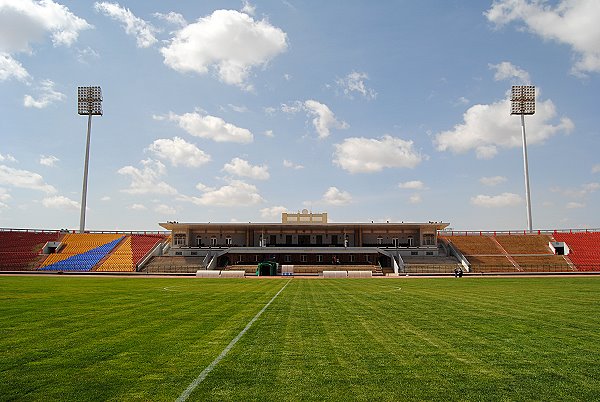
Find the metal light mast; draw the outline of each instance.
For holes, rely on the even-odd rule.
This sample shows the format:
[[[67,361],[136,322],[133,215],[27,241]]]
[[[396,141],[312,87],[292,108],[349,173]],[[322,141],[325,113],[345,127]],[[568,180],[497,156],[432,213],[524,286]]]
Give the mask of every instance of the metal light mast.
[[[88,173],[89,161],[90,141],[92,116],[97,115],[101,116],[103,114],[102,107],[102,94],[100,86],[91,86],[89,87],[78,87],[78,115],[88,115],[87,135],[83,183],[80,220],[80,233],[84,233],[85,229],[85,222],[86,206]]]
[[[511,115],[521,115],[521,125],[523,149],[524,170],[525,182],[527,213],[527,220],[528,224],[527,228],[530,233],[532,232],[532,223],[531,204],[528,166],[527,147],[526,143],[525,122],[524,115],[533,115],[535,112],[535,87],[530,85],[523,86],[512,86],[511,93]]]

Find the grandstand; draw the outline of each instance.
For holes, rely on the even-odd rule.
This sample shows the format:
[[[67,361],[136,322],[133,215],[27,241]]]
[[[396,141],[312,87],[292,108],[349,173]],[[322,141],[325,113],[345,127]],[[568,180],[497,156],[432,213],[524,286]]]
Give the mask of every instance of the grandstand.
[[[557,240],[551,235],[539,233],[535,234],[518,233],[518,234],[462,233],[451,232],[440,235],[441,241],[448,244],[457,251],[458,257],[463,256],[468,263],[470,272],[562,272],[575,271],[576,267],[566,255],[555,255],[549,244]]]
[[[566,243],[570,249],[569,258],[575,265],[579,271],[596,271],[600,270],[600,232],[586,232],[556,232],[552,235],[557,241]]]
[[[135,234],[126,237],[122,243],[100,264],[96,271],[129,272],[135,271],[137,267],[152,249],[159,243],[164,240],[164,236],[160,235],[141,235]]]
[[[63,246],[58,253],[50,254],[43,262],[40,267],[40,270],[49,271],[90,271],[104,258],[114,249],[117,244],[123,240],[124,236],[119,234],[78,234],[66,234],[61,242]]]
[[[41,231],[13,230],[2,230],[0,233],[0,271],[17,270],[31,270],[37,268],[38,263],[43,246],[50,241],[58,241],[61,237],[60,232],[56,231],[47,232]]]
[[[31,271],[38,270],[42,271],[75,272],[105,271],[110,272],[130,272],[135,271],[152,257],[153,253],[162,253],[162,248],[167,238],[165,234],[159,233],[70,233],[66,231],[50,231],[15,229],[0,229],[0,271]]]
[[[181,226],[175,225],[171,233],[73,233],[54,231],[0,229],[0,271],[109,272],[180,273],[194,273],[199,270],[243,270],[248,275],[255,274],[257,263],[264,261],[272,261],[293,266],[293,275],[321,275],[325,271],[369,271],[375,276],[395,274],[450,273],[459,267],[468,272],[479,273],[577,272],[600,271],[600,231],[557,231],[532,234],[521,232],[460,232],[436,230],[433,245],[428,235],[437,224],[425,224],[425,230],[417,224],[400,225],[394,224],[336,224],[318,223],[300,224],[296,223],[257,225],[223,224],[203,226],[208,245],[197,234],[199,226],[184,224],[186,236],[182,237]],[[244,238],[257,244],[230,244],[236,236],[242,242]],[[556,244],[564,244],[565,255],[554,248]]]

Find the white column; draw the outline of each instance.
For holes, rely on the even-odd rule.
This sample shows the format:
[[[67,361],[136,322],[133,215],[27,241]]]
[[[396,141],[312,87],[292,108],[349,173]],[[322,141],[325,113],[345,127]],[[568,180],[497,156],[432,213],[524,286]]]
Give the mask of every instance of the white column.
[[[89,162],[90,142],[91,130],[92,114],[90,113],[88,117],[87,139],[86,142],[86,150],[84,166],[84,175],[83,180],[82,199],[81,203],[80,224],[80,233],[84,233],[85,229],[86,202],[87,198],[87,192],[88,172]]]
[[[530,233],[532,232],[532,224],[530,190],[529,179],[528,164],[527,147],[526,142],[525,123],[524,114],[521,114],[521,123],[522,133],[523,151],[524,167],[525,185],[526,195],[527,217],[527,228]]]

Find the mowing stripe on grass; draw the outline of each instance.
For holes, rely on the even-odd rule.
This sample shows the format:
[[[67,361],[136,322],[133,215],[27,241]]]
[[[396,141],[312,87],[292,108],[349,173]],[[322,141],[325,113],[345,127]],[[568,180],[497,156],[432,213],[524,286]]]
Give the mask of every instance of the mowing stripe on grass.
[[[208,365],[177,399],[176,402],[185,402],[194,390],[207,376],[227,354],[252,325],[285,288],[289,284],[291,280],[288,280],[285,284],[273,297],[249,322],[241,332],[231,341],[214,361]]]

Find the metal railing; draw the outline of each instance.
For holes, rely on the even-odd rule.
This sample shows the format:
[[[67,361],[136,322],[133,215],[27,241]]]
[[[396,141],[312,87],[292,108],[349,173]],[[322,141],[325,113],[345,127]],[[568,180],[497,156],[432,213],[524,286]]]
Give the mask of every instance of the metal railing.
[[[438,231],[438,235],[447,237],[456,236],[485,236],[508,235],[552,235],[556,233],[593,233],[600,232],[600,229],[549,229],[535,230],[531,233],[526,230],[491,231],[456,230],[444,230]]]

